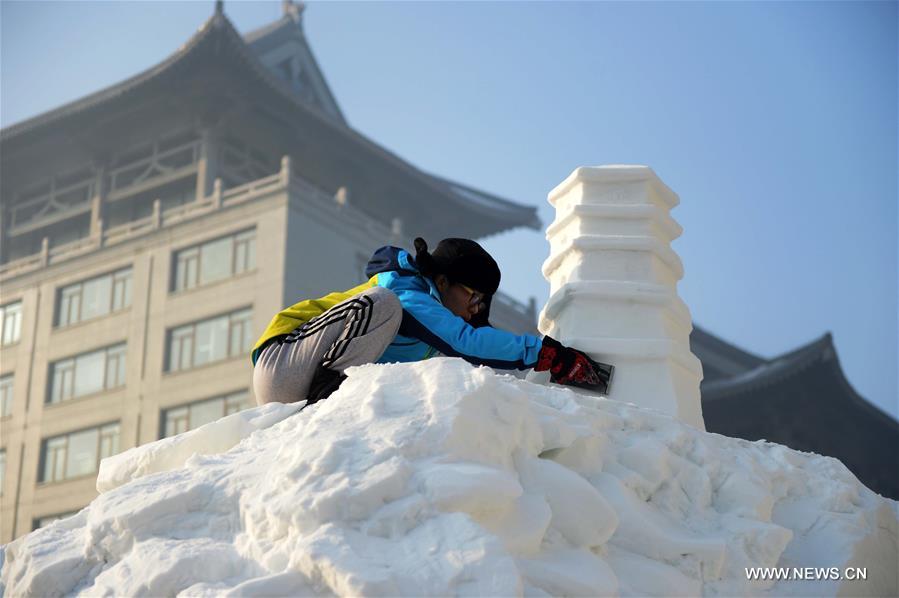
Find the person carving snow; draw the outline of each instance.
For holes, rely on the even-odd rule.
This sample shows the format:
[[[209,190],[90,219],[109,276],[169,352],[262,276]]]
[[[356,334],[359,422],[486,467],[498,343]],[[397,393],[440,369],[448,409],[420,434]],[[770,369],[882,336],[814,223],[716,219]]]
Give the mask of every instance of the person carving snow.
[[[501,274],[495,260],[478,244],[470,239],[450,238],[442,240],[431,254],[424,239],[415,238],[415,257],[403,249],[386,245],[375,252],[364,271],[369,281],[345,291],[332,293],[318,299],[300,301],[275,315],[251,352],[254,369],[253,385],[257,403],[279,402],[288,403],[307,399],[307,406],[327,397],[343,382],[345,368],[368,363],[410,362],[427,359],[437,354],[460,357],[473,364],[502,369],[550,370],[552,382],[596,389],[606,388],[613,368],[595,362],[582,352],[565,346],[549,337],[512,333],[491,327],[488,319],[493,294],[498,290]]]

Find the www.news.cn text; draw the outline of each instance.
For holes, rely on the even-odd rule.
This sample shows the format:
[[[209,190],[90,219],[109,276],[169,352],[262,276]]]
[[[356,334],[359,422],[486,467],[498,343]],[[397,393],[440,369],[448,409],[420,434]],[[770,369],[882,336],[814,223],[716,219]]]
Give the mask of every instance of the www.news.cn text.
[[[771,580],[867,580],[867,568],[847,567],[842,569],[838,567],[756,567],[754,568],[744,568],[747,580],[757,580],[762,581]]]

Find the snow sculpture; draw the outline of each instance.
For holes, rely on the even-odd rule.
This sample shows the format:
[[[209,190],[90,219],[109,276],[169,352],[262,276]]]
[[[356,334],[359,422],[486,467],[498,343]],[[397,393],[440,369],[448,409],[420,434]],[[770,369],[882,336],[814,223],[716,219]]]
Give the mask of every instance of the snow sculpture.
[[[616,369],[609,397],[663,411],[697,428],[704,429],[700,401],[701,362],[690,352],[689,335],[692,329],[690,311],[677,294],[676,284],[683,276],[683,265],[669,244],[683,232],[668,212],[680,202],[678,196],[648,167],[634,164],[579,168],[548,194],[548,200],[556,209],[556,217],[545,233],[550,243],[550,255],[543,267],[543,274],[550,284],[550,298],[540,316],[539,331],[586,351],[599,361],[614,364]]]
[[[143,445],[103,461],[97,487],[107,489],[84,510],[0,547],[0,596],[602,596],[897,596],[897,504],[868,490],[837,460],[765,442],[751,443],[695,429],[661,413],[552,386],[540,386],[453,358],[435,358],[416,363],[368,365],[347,369],[348,378],[330,398],[291,416],[297,405],[270,404],[228,416],[178,436]]]

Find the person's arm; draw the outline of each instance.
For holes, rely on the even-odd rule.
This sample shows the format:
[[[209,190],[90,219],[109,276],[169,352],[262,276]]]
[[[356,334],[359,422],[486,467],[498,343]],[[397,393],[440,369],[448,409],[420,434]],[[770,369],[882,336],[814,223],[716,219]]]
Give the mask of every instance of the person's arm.
[[[406,291],[401,298],[404,310],[399,334],[426,342],[447,356],[458,356],[475,365],[486,365],[500,369],[525,369],[534,367],[536,371],[550,370],[551,382],[584,388],[607,394],[614,370],[613,366],[596,362],[583,352],[564,345],[548,336],[542,338],[526,334],[518,335],[486,326],[475,328],[448,310],[431,296],[422,292]]]
[[[428,294],[419,292],[408,292],[401,298],[404,307],[402,323],[399,331],[400,335],[418,339],[434,347],[445,355],[460,357],[473,364],[489,366],[500,369],[525,369],[535,366],[542,343],[540,337],[527,334],[518,335],[488,326],[476,328],[467,323],[463,318],[455,315]]]

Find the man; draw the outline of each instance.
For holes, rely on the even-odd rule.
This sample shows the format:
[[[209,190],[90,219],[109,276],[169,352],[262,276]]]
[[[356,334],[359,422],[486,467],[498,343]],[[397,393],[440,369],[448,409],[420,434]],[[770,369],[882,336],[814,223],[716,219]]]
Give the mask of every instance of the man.
[[[525,334],[517,335],[490,327],[488,319],[492,297],[500,283],[500,270],[491,256],[475,241],[456,238],[444,239],[431,254],[424,239],[416,238],[414,257],[403,249],[387,246],[376,250],[366,269],[367,282],[343,292],[335,292],[318,299],[301,301],[277,313],[253,349],[254,387],[257,403],[306,401],[310,405],[329,396],[342,383],[346,367],[368,363],[413,362],[438,354],[461,357],[470,363],[504,369],[550,370],[552,382],[602,390],[607,386],[612,368],[595,362],[581,352],[564,346],[551,338]]]

